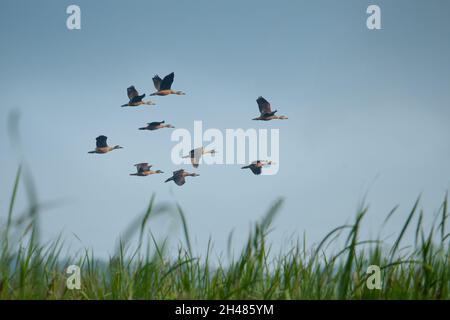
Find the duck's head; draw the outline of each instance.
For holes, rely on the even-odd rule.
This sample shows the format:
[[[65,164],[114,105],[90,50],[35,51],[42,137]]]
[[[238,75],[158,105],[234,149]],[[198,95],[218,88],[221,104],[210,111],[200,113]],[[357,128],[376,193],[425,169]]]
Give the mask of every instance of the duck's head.
[[[122,149],[124,147],[117,145],[113,147],[114,150],[118,149]]]

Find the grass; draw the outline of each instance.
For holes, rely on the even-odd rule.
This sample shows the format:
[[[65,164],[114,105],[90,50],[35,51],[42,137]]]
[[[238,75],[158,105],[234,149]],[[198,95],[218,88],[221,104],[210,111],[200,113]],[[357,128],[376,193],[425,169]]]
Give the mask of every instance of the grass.
[[[322,241],[312,248],[306,248],[306,241],[296,243],[282,252],[273,255],[267,236],[271,229],[273,221],[283,203],[282,199],[277,200],[260,221],[253,225],[246,242],[238,255],[225,265],[213,265],[210,261],[212,241],[208,243],[208,250],[203,257],[193,256],[187,218],[180,205],[176,203],[175,212],[181,221],[185,245],[180,245],[176,256],[167,253],[167,242],[158,243],[148,227],[154,216],[171,211],[168,205],[157,205],[153,196],[145,213],[131,223],[120,240],[116,251],[107,262],[96,259],[94,253],[88,250],[70,257],[63,257],[62,252],[64,245],[60,238],[42,245],[39,240],[39,213],[44,207],[37,202],[33,188],[26,187],[30,209],[16,217],[14,209],[19,185],[23,177],[26,184],[32,184],[24,169],[18,169],[5,222],[0,228],[1,249],[0,260],[0,299],[450,299],[450,235],[446,230],[448,215],[448,202],[446,196],[431,227],[426,232],[423,221],[423,212],[419,210],[420,198],[415,202],[396,238],[391,245],[380,239],[370,240],[359,240],[360,229],[368,210],[365,206],[359,210],[353,223],[337,227],[327,234]],[[81,269],[81,290],[67,290],[65,267],[76,263]],[[380,266],[382,284],[381,289],[369,290],[366,284],[368,277],[366,271],[369,265]],[[414,233],[414,244],[403,246],[405,234],[410,231]],[[397,211],[395,207],[387,216],[385,225]],[[337,243],[343,243],[343,248],[329,249]],[[231,232],[227,243],[231,246],[233,234]]]

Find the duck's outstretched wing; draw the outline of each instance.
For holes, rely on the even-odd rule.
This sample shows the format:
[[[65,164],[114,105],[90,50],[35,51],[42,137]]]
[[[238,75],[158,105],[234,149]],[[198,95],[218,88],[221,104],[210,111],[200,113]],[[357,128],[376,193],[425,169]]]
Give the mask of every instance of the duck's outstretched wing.
[[[262,167],[255,165],[252,164],[250,167],[251,171],[256,175],[260,175],[262,171]]]
[[[173,72],[166,76],[165,76],[160,85],[160,89],[158,90],[167,90],[171,89],[171,86],[174,80],[174,72]]]
[[[203,153],[203,147],[201,147],[191,150],[190,154],[191,162],[194,168],[198,168],[199,166],[200,159]]]
[[[158,91],[160,90],[162,79],[158,76],[160,75],[155,75],[152,79],[155,87]]]
[[[146,163],[138,163],[140,164],[135,164],[138,173],[143,172],[150,170],[150,168],[153,166]]]
[[[256,101],[258,105],[260,113],[263,114],[268,114],[272,112],[270,103],[264,98],[261,95]]]
[[[173,176],[181,175],[184,171],[184,169],[181,169],[173,172]]]
[[[164,121],[160,122],[154,122],[148,123],[148,127],[153,128],[157,127],[162,124],[166,122]]]
[[[96,137],[96,147],[98,148],[102,148],[107,147],[107,137],[103,135]]]
[[[181,186],[185,184],[185,177],[181,175],[178,175],[174,177],[174,182],[179,186]]]
[[[139,94],[137,90],[136,90],[134,86],[131,86],[127,88],[127,94],[129,99],[132,100],[132,99],[137,97],[138,95],[139,97]]]

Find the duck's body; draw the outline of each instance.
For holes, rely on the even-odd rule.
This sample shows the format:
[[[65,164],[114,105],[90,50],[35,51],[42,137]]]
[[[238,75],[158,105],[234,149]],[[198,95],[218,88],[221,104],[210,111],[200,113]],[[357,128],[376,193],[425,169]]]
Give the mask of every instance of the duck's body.
[[[168,75],[163,78],[165,79],[162,79],[157,75],[154,76],[152,80],[157,91],[151,94],[151,96],[166,96],[171,94],[180,95],[185,95],[185,93],[181,91],[173,90],[172,91],[171,86],[174,80],[174,74],[173,72]]]
[[[90,151],[87,153],[94,154],[104,154],[114,150],[124,148],[118,145],[111,147],[107,145],[107,137],[103,135],[96,137],[96,146],[95,150],[91,151]]]
[[[129,174],[132,176],[146,176],[154,174],[159,174],[164,173],[160,170],[153,170],[149,169],[153,166],[146,163],[138,163],[140,164],[135,164],[137,171],[136,173]]]
[[[148,123],[146,127],[142,127],[138,129],[141,130],[149,130],[151,131],[164,128],[175,128],[173,125],[169,124],[165,124],[165,121],[160,121],[162,122],[154,122]]]
[[[147,95],[145,94],[139,95],[138,91],[136,90],[134,86],[131,86],[127,88],[127,93],[129,100],[130,101],[126,104],[122,105],[122,107],[136,107],[142,105],[153,105],[156,104],[150,101],[143,101],[143,98]]]
[[[189,155],[183,156],[183,158],[190,158],[191,160],[191,162],[194,168],[197,168],[199,165],[200,159],[202,155],[210,154],[213,155],[217,152],[214,149],[210,150],[206,150],[202,147],[200,147],[190,151]]]
[[[268,121],[276,119],[282,119],[280,120],[288,119],[288,117],[284,116],[278,116],[274,114],[278,111],[276,110],[272,111],[270,103],[267,100],[260,96],[256,101],[258,105],[260,113],[259,117],[252,119],[255,120]]]
[[[185,178],[185,177],[190,176],[194,177],[199,176],[199,174],[186,172],[182,169],[178,170],[173,172],[173,176],[166,180],[165,182],[173,181],[179,186],[180,186],[184,185],[186,181]]]
[[[262,172],[262,168],[265,166],[270,165],[274,162],[270,161],[266,161],[258,160],[251,163],[252,164],[243,167],[240,169],[249,169],[256,175],[260,175]]]

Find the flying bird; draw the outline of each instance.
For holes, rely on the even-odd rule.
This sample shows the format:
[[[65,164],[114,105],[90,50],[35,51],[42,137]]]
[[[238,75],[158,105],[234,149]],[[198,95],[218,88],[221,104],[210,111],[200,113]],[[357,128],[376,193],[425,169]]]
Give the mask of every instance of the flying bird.
[[[107,145],[107,137],[103,135],[101,135],[96,138],[96,149],[92,151],[90,151],[87,153],[94,154],[104,154],[110,152],[110,151],[123,148],[124,147],[122,147],[118,145],[111,147]]]
[[[173,176],[167,179],[165,182],[173,181],[179,186],[181,186],[185,184],[185,177],[190,176],[194,177],[199,176],[199,174],[186,172],[182,169],[178,170],[173,172]]]
[[[154,105],[156,104],[151,101],[143,101],[143,99],[146,95],[145,94],[139,95],[138,91],[136,90],[134,86],[131,86],[127,88],[127,93],[129,100],[129,102],[121,106],[124,107],[134,107],[142,105]]]
[[[266,166],[273,164],[273,162],[272,161],[268,161],[258,160],[251,163],[252,164],[243,167],[240,169],[250,169],[255,175],[259,175],[262,173],[262,169],[265,165]]]
[[[142,127],[138,129],[141,130],[151,130],[151,131],[164,128],[175,128],[173,125],[169,124],[165,124],[165,121],[160,121],[162,122],[154,122],[148,123],[146,127]]]
[[[155,96],[156,95],[160,96],[164,96],[172,94],[181,95],[185,95],[185,93],[181,91],[172,90],[171,87],[174,80],[174,72],[173,72],[168,75],[163,78],[165,79],[162,79],[157,75],[154,76],[152,80],[157,91],[151,94],[151,96]]]
[[[182,157],[185,158],[190,158],[191,160],[191,162],[194,168],[196,168],[199,166],[199,162],[202,155],[210,154],[213,155],[217,152],[214,149],[210,150],[206,150],[202,147],[200,147],[192,150],[191,150],[189,154],[185,156]]]
[[[154,174],[160,174],[164,172],[160,170],[151,170],[152,165],[150,165],[147,163],[138,163],[140,164],[135,164],[137,172],[136,173],[132,173],[129,175],[134,176],[146,176]]]
[[[267,121],[277,119],[288,119],[288,117],[284,116],[277,116],[274,114],[278,111],[276,110],[272,111],[270,103],[264,98],[260,96],[256,101],[258,105],[260,113],[260,116],[251,120],[258,120]]]

